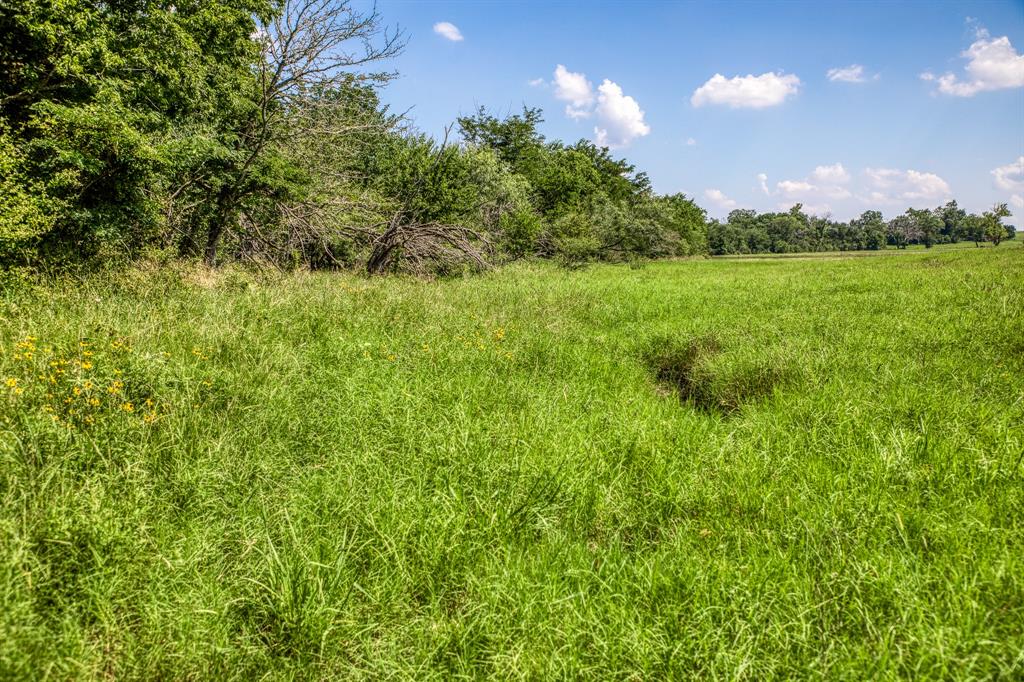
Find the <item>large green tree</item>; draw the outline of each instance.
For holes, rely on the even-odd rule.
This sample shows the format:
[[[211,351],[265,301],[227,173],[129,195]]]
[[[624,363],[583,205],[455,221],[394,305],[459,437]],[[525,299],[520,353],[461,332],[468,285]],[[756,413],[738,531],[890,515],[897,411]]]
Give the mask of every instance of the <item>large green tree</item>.
[[[180,164],[196,154],[213,155],[223,145],[232,120],[244,115],[243,101],[252,90],[252,66],[257,47],[251,38],[259,18],[269,18],[273,6],[263,0],[228,0],[157,2],[144,0],[104,3],[79,0],[0,0],[0,113],[9,142],[20,150],[17,172],[36,184],[54,219],[37,241],[44,249],[90,253],[107,243],[132,248],[151,238],[161,226],[163,191],[172,186]]]

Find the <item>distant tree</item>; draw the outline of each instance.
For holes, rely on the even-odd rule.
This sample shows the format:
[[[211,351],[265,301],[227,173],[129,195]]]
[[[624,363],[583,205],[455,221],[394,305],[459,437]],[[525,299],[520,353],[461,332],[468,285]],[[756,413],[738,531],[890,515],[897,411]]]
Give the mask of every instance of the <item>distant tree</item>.
[[[807,222],[808,230],[811,240],[813,250],[818,251],[824,251],[835,245],[831,238],[833,230],[833,225],[830,214],[827,213],[822,216],[810,216]]]
[[[973,213],[967,215],[960,224],[960,231],[961,239],[974,242],[976,247],[980,247],[982,242],[985,241],[985,219],[981,216]]]
[[[956,200],[951,200],[944,205],[934,209],[934,215],[943,222],[940,229],[941,239],[944,243],[956,242],[963,238],[963,235],[967,214],[964,210],[959,208]]]
[[[926,248],[930,248],[935,244],[937,236],[943,224],[941,218],[929,210],[908,208],[905,215],[912,227],[912,233],[916,236],[916,240],[924,244]]]
[[[717,255],[738,254],[749,253],[750,249],[746,241],[744,230],[730,222],[722,223],[716,220],[711,220],[708,226],[708,240],[710,253]],[[766,245],[765,251],[769,250]]]
[[[1005,203],[1000,203],[995,205],[991,211],[984,212],[982,217],[984,222],[984,236],[986,240],[992,242],[994,246],[999,246],[1000,243],[1009,236],[1007,229],[1002,223],[1002,219],[1012,215]]]
[[[851,221],[851,226],[854,226],[862,232],[862,237],[865,249],[876,250],[884,248],[886,241],[886,225],[880,212],[873,210],[862,212],[861,216]]]
[[[917,230],[917,224],[909,215],[904,214],[891,219],[887,225],[887,240],[890,245],[895,246],[900,249],[905,249],[909,244],[917,241],[919,237]]]

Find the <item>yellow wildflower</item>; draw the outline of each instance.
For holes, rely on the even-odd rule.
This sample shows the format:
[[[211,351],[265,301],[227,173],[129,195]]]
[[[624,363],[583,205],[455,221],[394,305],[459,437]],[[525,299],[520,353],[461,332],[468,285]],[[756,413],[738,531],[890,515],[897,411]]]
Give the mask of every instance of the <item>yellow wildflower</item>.
[[[134,405],[130,402],[125,402],[121,407],[122,410],[126,412],[130,413],[134,412]]]

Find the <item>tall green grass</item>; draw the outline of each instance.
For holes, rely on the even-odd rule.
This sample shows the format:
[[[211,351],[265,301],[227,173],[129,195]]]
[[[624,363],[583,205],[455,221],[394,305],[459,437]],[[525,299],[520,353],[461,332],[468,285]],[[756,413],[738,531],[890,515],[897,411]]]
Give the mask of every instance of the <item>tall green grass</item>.
[[[451,678],[1021,678],[1024,660],[1024,250],[1007,248],[849,259],[656,263],[643,269],[603,266],[576,273],[526,264],[467,279],[431,282],[340,275],[216,273],[160,268],[67,282],[5,284],[0,307],[0,676],[8,679]],[[686,369],[689,384],[673,383],[691,346],[714,340]]]

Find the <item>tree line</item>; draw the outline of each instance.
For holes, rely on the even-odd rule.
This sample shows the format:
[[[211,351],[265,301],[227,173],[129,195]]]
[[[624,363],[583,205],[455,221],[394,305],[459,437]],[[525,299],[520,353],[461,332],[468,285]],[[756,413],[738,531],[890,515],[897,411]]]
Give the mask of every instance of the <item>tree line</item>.
[[[760,213],[745,208],[731,211],[725,222],[711,220],[708,227],[709,252],[714,255],[764,253],[789,253],[823,251],[877,250],[889,247],[904,248],[915,243],[929,248],[935,245],[960,242],[991,243],[997,246],[1004,240],[1015,238],[1015,228],[1002,222],[1011,215],[1005,203],[979,215],[967,213],[953,200],[933,209],[910,209],[886,222],[878,210],[867,210],[858,217],[847,222],[836,221],[829,216],[807,215],[797,203],[789,211]]]
[[[94,262],[153,251],[215,264],[235,260],[317,268],[362,268],[369,272],[454,272],[529,257],[551,258],[566,264],[722,253],[899,246],[925,239],[958,239],[974,230],[973,216],[954,217],[955,229],[909,214],[903,223],[882,224],[880,215],[843,224],[804,215],[798,208],[780,215],[735,211],[724,224],[708,220],[705,211],[684,194],[657,195],[644,172],[585,139],[572,144],[548,140],[538,131],[544,114],[533,107],[502,117],[483,109],[459,118],[440,140],[422,133],[380,101],[379,92],[396,74],[384,68],[406,45],[402,32],[388,27],[376,8],[364,9],[345,0],[124,0],[112,4],[83,0],[0,0],[0,221],[0,265]]]

